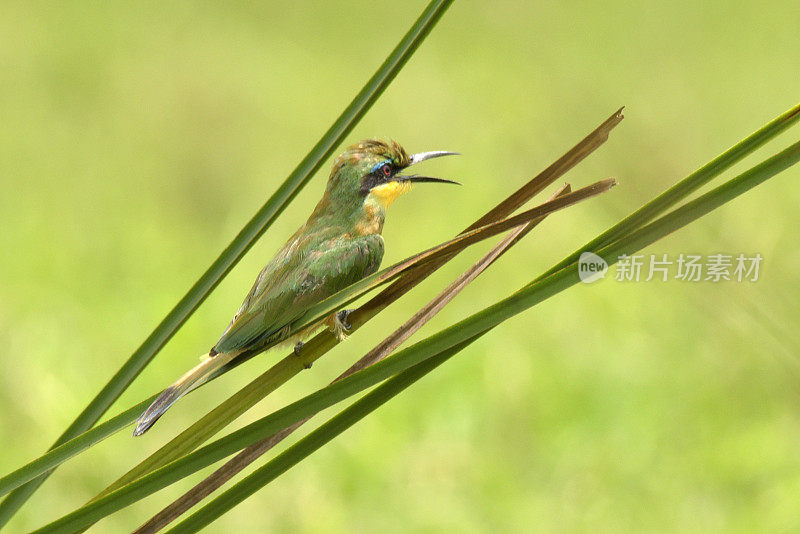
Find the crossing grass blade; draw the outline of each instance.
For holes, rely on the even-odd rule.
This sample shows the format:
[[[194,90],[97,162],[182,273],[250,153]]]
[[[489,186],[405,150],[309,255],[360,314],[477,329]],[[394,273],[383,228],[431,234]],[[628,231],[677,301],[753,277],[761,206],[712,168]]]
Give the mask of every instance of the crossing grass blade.
[[[0,479],[0,495],[8,493],[14,489],[59,465],[60,463],[98,443],[107,437],[130,425],[157,396],[153,396],[137,404],[105,422],[54,448],[33,461],[1,478]]]
[[[54,447],[66,442],[91,428],[126,389],[152,359],[288,205],[383,92],[424,40],[450,5],[453,0],[432,0],[420,16],[383,63],[334,123],[266,203],[244,227],[235,238],[90,403],[56,441]],[[0,503],[0,528],[8,522],[15,513],[46,479],[50,473],[46,473],[16,489]]]
[[[579,282],[577,263],[573,261],[563,268],[522,288],[503,300],[373,365],[326,387],[185,456],[67,515],[43,528],[39,532],[74,532],[182,478],[282,429],[437,355],[452,349],[510,318]],[[691,223],[800,161],[800,141],[733,179],[675,210],[596,251],[611,265],[622,255],[630,255],[663,237]]]
[[[360,399],[281,454],[257,470],[170,530],[169,533],[186,533],[197,532],[295,465],[356,423],[469,345],[481,335],[478,335],[428,359],[387,380]],[[159,529],[139,529],[133,534],[143,534],[147,532],[154,532]]]
[[[800,120],[800,103],[776,118],[699,169],[592,240],[541,275],[539,280],[561,269],[577,259],[583,251],[597,250],[641,226],[673,206],[706,184],[732,166],[796,123]]]

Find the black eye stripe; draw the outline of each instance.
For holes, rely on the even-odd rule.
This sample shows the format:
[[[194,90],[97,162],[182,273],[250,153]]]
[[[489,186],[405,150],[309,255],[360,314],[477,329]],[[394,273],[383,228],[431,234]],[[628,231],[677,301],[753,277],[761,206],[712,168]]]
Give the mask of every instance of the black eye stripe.
[[[378,185],[387,182],[389,178],[395,174],[396,170],[392,168],[391,163],[385,163],[382,165],[377,167],[363,178],[360,192],[364,195],[368,194],[370,190]]]

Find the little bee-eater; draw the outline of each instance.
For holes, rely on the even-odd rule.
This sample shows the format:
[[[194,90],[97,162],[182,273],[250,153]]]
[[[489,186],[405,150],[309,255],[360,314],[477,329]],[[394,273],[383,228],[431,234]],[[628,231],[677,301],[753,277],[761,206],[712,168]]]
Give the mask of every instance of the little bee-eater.
[[[299,351],[303,340],[325,323],[341,338],[349,327],[345,312],[340,312],[319,324],[305,326],[297,323],[305,310],[377,270],[384,254],[384,242],[381,235],[387,207],[398,197],[410,189],[412,183],[425,182],[456,183],[449,180],[417,175],[401,175],[401,171],[416,163],[432,158],[457,154],[445,151],[424,152],[409,156],[398,143],[376,140],[366,140],[350,147],[335,160],[324,194],[305,224],[294,234],[260,273],[240,308],[218,341],[199,365],[190,370],[164,391],[138,419],[133,435],[138,436],[147,431],[167,409],[183,395],[236,366],[257,353],[281,343],[296,342],[295,351]]]

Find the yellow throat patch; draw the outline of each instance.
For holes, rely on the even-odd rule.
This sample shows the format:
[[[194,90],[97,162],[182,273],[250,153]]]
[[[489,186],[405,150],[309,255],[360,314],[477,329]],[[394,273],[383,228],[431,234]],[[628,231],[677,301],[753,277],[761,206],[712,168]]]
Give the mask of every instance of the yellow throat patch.
[[[411,189],[412,185],[410,182],[402,182],[393,181],[377,186],[370,190],[369,196],[373,197],[376,201],[380,203],[383,208],[388,208],[397,198]]]

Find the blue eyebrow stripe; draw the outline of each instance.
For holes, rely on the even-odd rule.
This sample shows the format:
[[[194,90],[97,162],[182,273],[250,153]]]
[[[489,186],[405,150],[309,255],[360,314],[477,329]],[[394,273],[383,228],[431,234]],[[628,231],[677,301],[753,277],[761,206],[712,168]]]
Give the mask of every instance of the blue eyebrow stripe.
[[[376,171],[385,164],[388,162],[384,161],[381,161],[374,165],[371,172],[375,172]]]

